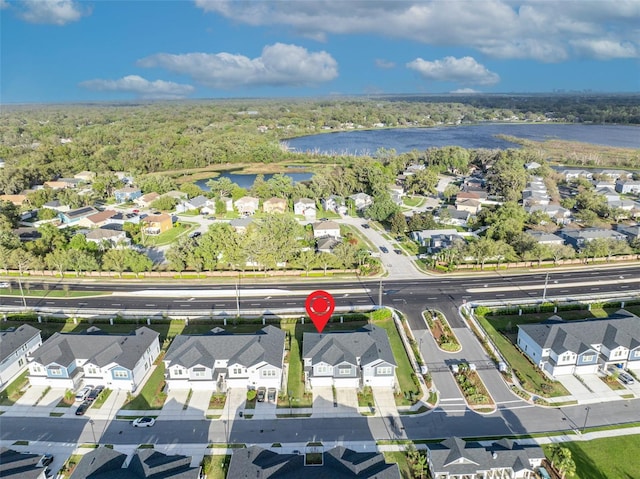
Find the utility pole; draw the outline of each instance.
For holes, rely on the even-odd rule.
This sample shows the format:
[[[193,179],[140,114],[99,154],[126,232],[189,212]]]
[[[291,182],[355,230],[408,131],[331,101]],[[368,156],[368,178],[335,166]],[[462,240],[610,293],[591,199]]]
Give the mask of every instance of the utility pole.
[[[236,282],[236,316],[240,318],[240,297],[239,288],[240,274],[238,274],[238,278]]]
[[[590,407],[588,406],[585,408],[586,412],[584,424],[582,429],[582,433],[583,435],[587,424],[589,412],[590,411]]]
[[[90,418],[89,423],[91,426],[91,427],[94,443],[97,447],[97,442],[94,429],[94,420]]]
[[[22,299],[23,305],[25,309],[27,307],[26,300],[25,298],[21,280],[21,276],[22,272],[20,271],[18,278],[18,281]]]
[[[544,287],[543,291],[543,295],[542,300],[545,301],[546,299],[546,294],[548,282],[549,277],[549,273],[546,274],[546,275]]]
[[[383,297],[383,282],[381,278],[379,285],[379,294],[378,303],[379,307],[382,307]]]

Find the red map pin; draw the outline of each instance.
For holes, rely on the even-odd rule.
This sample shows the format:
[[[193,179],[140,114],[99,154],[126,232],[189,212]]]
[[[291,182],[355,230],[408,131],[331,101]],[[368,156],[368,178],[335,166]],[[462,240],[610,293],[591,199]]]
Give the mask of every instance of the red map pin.
[[[308,314],[319,333],[321,333],[332,315],[335,308],[335,301],[332,295],[325,291],[319,290],[313,292],[306,298],[305,307]]]

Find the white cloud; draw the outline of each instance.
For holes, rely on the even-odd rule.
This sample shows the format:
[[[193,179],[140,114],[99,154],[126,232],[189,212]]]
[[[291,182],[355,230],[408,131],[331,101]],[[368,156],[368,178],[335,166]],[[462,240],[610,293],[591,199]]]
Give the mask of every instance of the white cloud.
[[[0,0],[0,9],[4,9],[9,7],[9,3],[5,0]]]
[[[375,62],[376,67],[383,69],[390,69],[395,68],[396,64],[394,62],[383,59],[376,59]]]
[[[403,38],[437,46],[466,46],[491,56],[502,58],[531,58],[546,62],[558,62],[577,56],[586,56],[600,59],[619,58],[622,52],[614,48],[584,48],[581,43],[607,40],[623,46],[623,52],[634,52],[636,57],[640,56],[640,40],[637,26],[640,22],[640,0],[593,1],[579,0],[565,0],[558,2],[543,0],[460,0],[452,1],[430,0],[349,0],[279,1],[269,0],[242,2],[231,0],[194,0],[198,8],[250,25],[276,25],[288,26],[299,35],[320,40],[331,34],[373,33],[396,38]]]
[[[176,99],[183,98],[194,91],[194,87],[187,84],[180,84],[161,80],[151,81],[136,75],[130,75],[116,80],[94,79],[80,83],[80,86],[95,91],[111,91],[133,93],[141,98],[148,99]]]
[[[51,24],[61,26],[79,20],[81,17],[90,13],[88,9],[82,7],[79,3],[72,0],[24,0],[19,4],[21,9],[19,16],[24,20],[31,23],[46,24]]]
[[[464,84],[491,85],[498,83],[500,78],[496,73],[492,72],[471,57],[467,57],[457,58],[449,56],[442,59],[433,61],[429,61],[419,58],[411,62],[407,63],[407,67],[416,71],[425,79],[430,80],[444,82],[454,82]]]
[[[600,39],[591,40],[585,39],[577,40],[572,43],[575,48],[586,56],[598,59],[625,58],[634,58],[638,56],[638,47],[629,42],[622,43],[614,40]]]
[[[144,67],[158,67],[192,77],[194,81],[210,87],[227,89],[239,86],[291,86],[312,85],[332,80],[338,76],[337,62],[326,52],[311,52],[300,46],[277,43],[263,47],[261,56],[253,59],[237,54],[223,53],[198,53],[176,54],[160,53],[138,60],[137,65]]]
[[[469,88],[460,88],[462,89],[457,89],[450,92],[452,94],[472,94],[481,93],[477,90],[476,90]]]

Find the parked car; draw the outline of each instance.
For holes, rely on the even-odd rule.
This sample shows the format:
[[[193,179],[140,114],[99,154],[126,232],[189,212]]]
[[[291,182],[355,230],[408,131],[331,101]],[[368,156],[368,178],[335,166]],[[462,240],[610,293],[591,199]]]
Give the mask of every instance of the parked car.
[[[10,288],[10,283],[8,282],[0,282],[0,288]]]
[[[104,389],[104,386],[98,385],[100,386],[97,386],[93,389],[91,391],[88,395],[86,399],[86,400],[91,401],[93,401],[98,398]]]
[[[547,471],[545,467],[540,466],[538,469],[538,473],[541,478],[544,479],[551,479],[551,477],[548,471]]]
[[[394,249],[394,252],[398,255],[402,255],[402,251],[399,249]]]
[[[196,238],[200,236],[201,236],[202,233],[199,231],[195,231],[190,233],[189,233],[188,237],[191,238]]]
[[[150,427],[154,425],[156,421],[155,418],[151,417],[141,417],[136,419],[131,423],[135,427]]]
[[[618,378],[623,384],[628,385],[634,384],[635,381],[633,377],[629,373],[622,371],[620,371]]]
[[[92,390],[94,386],[88,385],[87,385],[77,392],[75,396],[75,400],[78,401],[85,401]]]
[[[266,394],[266,388],[264,387],[259,387],[257,390],[257,395],[256,397],[258,402],[264,402]]]
[[[276,388],[268,388],[267,397],[268,401],[273,402],[277,401],[276,400]]]
[[[38,464],[38,467],[45,467],[49,465],[53,462],[54,456],[50,454],[44,454],[40,460]]]
[[[75,415],[82,416],[80,415],[84,415],[88,408],[89,408],[91,404],[89,401],[85,401],[81,403],[76,410]]]
[[[369,229],[370,227],[371,226],[367,223],[365,223],[361,226],[365,229]]]
[[[383,253],[387,253],[389,252],[388,248],[384,247],[386,246],[381,246],[380,249]]]

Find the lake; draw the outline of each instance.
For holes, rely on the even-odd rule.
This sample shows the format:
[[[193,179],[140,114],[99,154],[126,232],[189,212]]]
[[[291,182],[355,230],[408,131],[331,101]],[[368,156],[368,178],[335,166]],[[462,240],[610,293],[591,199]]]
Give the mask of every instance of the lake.
[[[254,182],[257,175],[255,174],[241,174],[224,171],[219,175],[213,179],[224,177],[228,178],[239,186],[246,189],[250,189]],[[301,172],[294,173],[284,172],[286,176],[291,177],[294,183],[311,180],[313,173]],[[210,189],[206,184],[211,178],[206,179],[202,179],[195,182],[195,184],[205,191],[209,191]],[[264,174],[265,181],[269,180],[274,174]]]
[[[322,134],[289,139],[285,141],[291,150],[300,152],[313,151],[336,154],[373,155],[379,148],[394,149],[399,153],[415,150],[425,150],[432,147],[453,146],[472,148],[502,149],[519,147],[519,145],[494,137],[500,134],[538,141],[557,139],[626,148],[640,148],[640,128],[635,126],[613,125],[559,124],[554,123],[544,124],[512,123],[486,123],[472,125],[423,128],[360,130]]]

